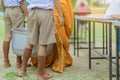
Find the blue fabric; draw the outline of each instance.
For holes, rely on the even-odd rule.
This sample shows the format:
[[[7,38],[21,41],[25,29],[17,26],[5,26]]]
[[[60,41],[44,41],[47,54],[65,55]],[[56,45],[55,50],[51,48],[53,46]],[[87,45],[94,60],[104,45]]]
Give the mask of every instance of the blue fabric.
[[[2,10],[3,13],[5,13],[5,10]]]
[[[28,4],[30,3],[26,2],[26,6],[30,5]]]
[[[119,39],[118,46],[118,50],[120,53],[120,30],[119,28],[118,39]]]

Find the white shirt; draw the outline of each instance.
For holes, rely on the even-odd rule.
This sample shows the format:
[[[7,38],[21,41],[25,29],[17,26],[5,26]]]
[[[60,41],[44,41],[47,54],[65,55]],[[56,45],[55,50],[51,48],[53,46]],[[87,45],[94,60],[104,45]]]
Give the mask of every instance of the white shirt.
[[[28,8],[28,9],[35,8],[35,7],[39,8],[48,9],[54,9],[54,0],[25,0],[29,3]]]
[[[21,0],[4,0],[4,5],[9,7],[10,6],[20,6],[19,2],[23,1]]]
[[[113,14],[120,14],[120,0],[113,0],[108,7],[105,14],[105,17],[108,18]]]

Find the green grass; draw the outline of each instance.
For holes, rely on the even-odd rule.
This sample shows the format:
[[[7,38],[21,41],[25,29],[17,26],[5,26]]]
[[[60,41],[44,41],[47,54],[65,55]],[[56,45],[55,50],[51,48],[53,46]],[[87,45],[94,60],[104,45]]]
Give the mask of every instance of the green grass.
[[[2,6],[0,4],[0,10],[2,10]]]
[[[4,29],[4,25],[3,16],[0,16],[0,42],[3,41],[5,30]]]
[[[72,2],[73,8],[75,5],[76,0],[71,0]]]
[[[16,72],[10,72],[6,73],[3,77],[5,80],[16,80],[16,76],[15,78],[16,74]]]
[[[20,80],[35,80],[35,79],[29,76],[21,77],[19,77],[17,76],[17,72],[16,71],[12,71],[10,72],[4,74],[6,75],[3,75],[3,78],[6,80],[18,80],[20,78]]]
[[[96,23],[95,25],[96,25],[97,27],[95,27],[95,35],[96,35],[96,38],[97,40],[100,40],[103,35],[102,36],[103,32],[102,32],[103,27],[102,27],[103,26],[101,23]],[[115,39],[115,28],[114,27],[112,27],[112,38],[113,38],[113,41]],[[104,33],[106,35],[106,29]],[[109,28],[108,29],[109,29]],[[93,32],[93,31],[92,31]],[[93,34],[93,33],[92,34]],[[105,37],[106,37],[106,36]]]

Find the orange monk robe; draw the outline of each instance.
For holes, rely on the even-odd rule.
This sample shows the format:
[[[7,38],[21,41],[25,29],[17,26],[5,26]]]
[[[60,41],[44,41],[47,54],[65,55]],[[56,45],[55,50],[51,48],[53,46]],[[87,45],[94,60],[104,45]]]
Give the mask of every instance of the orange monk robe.
[[[68,38],[69,38],[72,32],[73,28],[73,15],[74,17],[73,12],[72,6],[71,3],[72,5],[71,0],[60,0],[61,5],[64,17],[65,23],[64,27],[65,25],[65,30]]]
[[[51,66],[53,71],[59,72],[63,72],[64,71],[64,67],[66,66],[70,66],[72,63],[72,58],[69,52],[69,43],[68,43],[70,35],[71,35],[73,27],[73,12],[71,2],[71,0],[60,0],[60,2],[62,9],[65,23],[64,26],[60,26],[59,15],[56,9],[54,9],[54,13],[56,24],[56,38],[57,42],[58,43],[54,44],[53,50],[49,56],[47,58],[45,66],[47,66],[45,67]],[[31,62],[35,65],[37,64],[37,59],[35,58],[31,58]]]

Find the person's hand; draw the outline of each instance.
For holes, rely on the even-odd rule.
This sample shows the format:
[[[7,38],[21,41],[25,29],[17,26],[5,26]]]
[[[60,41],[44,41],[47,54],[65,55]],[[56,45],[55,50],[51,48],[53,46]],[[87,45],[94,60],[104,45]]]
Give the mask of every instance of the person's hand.
[[[60,26],[63,26],[64,24],[64,18],[60,16]]]

